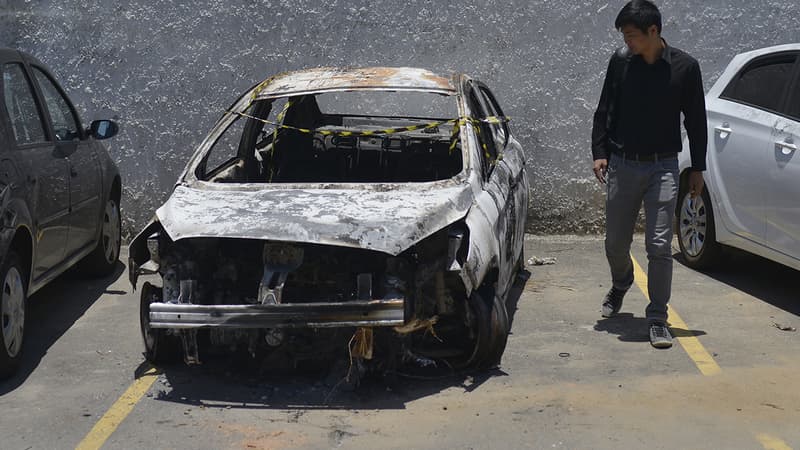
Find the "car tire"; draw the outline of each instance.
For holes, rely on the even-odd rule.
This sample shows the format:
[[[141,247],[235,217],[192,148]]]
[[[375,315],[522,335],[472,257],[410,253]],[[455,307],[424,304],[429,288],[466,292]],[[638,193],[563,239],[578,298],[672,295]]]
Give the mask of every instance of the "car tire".
[[[119,202],[113,198],[109,198],[106,203],[103,215],[102,227],[100,237],[96,247],[81,263],[81,272],[91,276],[102,277],[111,274],[114,270],[117,264],[119,258],[121,242],[121,219],[119,206]]]
[[[151,285],[148,281],[142,285],[140,301],[140,327],[145,350],[144,355],[147,360],[156,364],[171,363],[179,361],[181,357],[181,349],[180,340],[175,336],[171,336],[163,329],[154,329],[150,327],[150,321],[149,316],[151,303],[160,302],[162,298],[162,293],[161,288]]]
[[[0,315],[0,379],[8,378],[15,373],[19,365],[23,349],[25,325],[25,317],[27,297],[26,286],[26,274],[15,251],[10,251],[6,256],[0,267]]]
[[[500,365],[502,356],[505,350],[509,333],[510,332],[509,319],[506,306],[504,301],[495,295],[493,301],[488,325],[490,338],[489,343],[484,356],[484,359],[479,366],[484,369],[493,369]]]
[[[521,274],[525,273],[526,269],[525,253],[524,248],[524,243],[522,247],[520,250],[519,256],[517,260],[517,262],[515,266],[516,270],[515,271],[515,275]]]
[[[715,223],[712,206],[708,190],[704,188],[701,195],[692,199],[687,189],[683,187],[679,196],[679,205],[677,217],[678,235],[678,241],[681,253],[687,266],[694,269],[706,269],[712,267],[718,260],[721,250],[721,245],[716,241],[715,230]]]

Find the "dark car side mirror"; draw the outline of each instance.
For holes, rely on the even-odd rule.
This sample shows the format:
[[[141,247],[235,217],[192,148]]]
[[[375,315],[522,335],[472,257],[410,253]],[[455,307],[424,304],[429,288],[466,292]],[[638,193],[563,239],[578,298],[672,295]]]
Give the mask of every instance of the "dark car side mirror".
[[[111,120],[95,120],[90,124],[89,134],[96,139],[101,140],[110,138],[116,135],[119,131],[119,127],[117,123]]]

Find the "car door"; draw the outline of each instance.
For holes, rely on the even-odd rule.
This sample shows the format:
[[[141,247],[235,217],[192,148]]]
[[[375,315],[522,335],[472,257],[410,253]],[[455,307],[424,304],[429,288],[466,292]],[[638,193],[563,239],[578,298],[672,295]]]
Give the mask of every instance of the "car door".
[[[3,101],[2,105],[12,132],[14,159],[21,173],[28,192],[28,203],[33,216],[32,221],[34,244],[32,280],[36,280],[49,270],[58,265],[63,260],[69,225],[69,192],[68,165],[64,156],[59,152],[47,127],[42,106],[35,95],[32,83],[21,59],[7,59],[2,62]]]
[[[69,232],[66,245],[66,257],[93,245],[96,239],[100,222],[102,202],[102,189],[101,168],[93,147],[82,126],[78,116],[73,106],[58,84],[45,69],[36,65],[30,65],[34,80],[38,85],[55,141],[56,148],[66,159],[69,171],[69,193],[70,203]]]
[[[773,140],[773,127],[781,117],[779,112],[793,71],[796,57],[792,52],[756,58],[750,62],[735,76],[717,99],[710,99],[707,106],[710,138],[708,160],[710,165],[711,191],[718,207],[716,216],[729,231],[756,242],[766,245],[767,197],[773,193],[767,180],[771,153],[766,144]]]
[[[795,67],[794,80],[789,89],[789,94],[784,97],[788,100],[783,107],[784,114],[775,121],[771,138],[767,143],[768,185],[765,200],[767,210],[766,223],[766,233],[767,243],[772,249],[800,260],[800,155],[797,150],[800,145],[800,60]]]
[[[509,252],[507,256],[507,262],[512,265],[517,262],[514,258],[520,253],[524,240],[525,218],[527,214],[527,192],[528,186],[524,171],[525,160],[521,145],[510,133],[510,128],[507,121],[491,125],[496,146],[502,156],[498,163],[504,166],[505,173],[508,177],[509,196],[507,200],[508,204],[506,210],[508,225]],[[506,117],[495,96],[485,84],[477,83],[487,106],[494,117],[501,118]]]
[[[504,156],[503,152],[506,142],[506,138],[502,131],[492,124],[484,122],[475,123],[479,136],[479,140],[482,147],[484,164],[484,190],[491,199],[497,213],[494,232],[498,239],[499,249],[499,266],[498,289],[505,289],[510,277],[509,262],[512,253],[514,229],[513,224],[509,219],[514,213],[510,180],[513,176],[507,164],[503,162]],[[471,95],[480,119],[495,116],[495,112],[478,82],[472,82]]]

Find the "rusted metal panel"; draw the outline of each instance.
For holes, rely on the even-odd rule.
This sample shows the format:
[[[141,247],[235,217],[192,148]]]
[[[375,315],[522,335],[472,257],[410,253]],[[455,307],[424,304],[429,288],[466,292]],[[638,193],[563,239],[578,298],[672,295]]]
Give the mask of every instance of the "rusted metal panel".
[[[415,91],[433,92],[448,95],[454,95],[456,90],[451,80],[424,69],[412,68],[370,67],[372,68],[317,68],[281,74],[266,80],[255,89],[256,99],[265,99],[314,93],[353,90],[382,90]]]
[[[321,186],[289,189],[281,186],[270,188],[261,185],[259,190],[245,190],[234,185],[225,190],[202,188],[212,183],[196,182],[192,186],[178,186],[165,204],[157,212],[157,216],[165,230],[173,240],[202,237],[220,237],[315,243],[368,249],[396,255],[439,230],[465,216],[473,201],[472,190],[469,184],[449,180],[443,182],[391,185],[364,184],[348,189],[327,189]]]

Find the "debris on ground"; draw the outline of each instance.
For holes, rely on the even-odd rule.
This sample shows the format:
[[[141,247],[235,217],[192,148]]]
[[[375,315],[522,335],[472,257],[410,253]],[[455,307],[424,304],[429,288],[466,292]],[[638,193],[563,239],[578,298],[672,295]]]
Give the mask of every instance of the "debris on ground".
[[[552,265],[556,264],[557,260],[555,257],[541,257],[533,256],[527,260],[527,265],[535,266],[548,265]]]
[[[772,326],[782,331],[792,332],[796,332],[797,331],[796,327],[790,326],[784,326],[776,322],[773,322]]]

